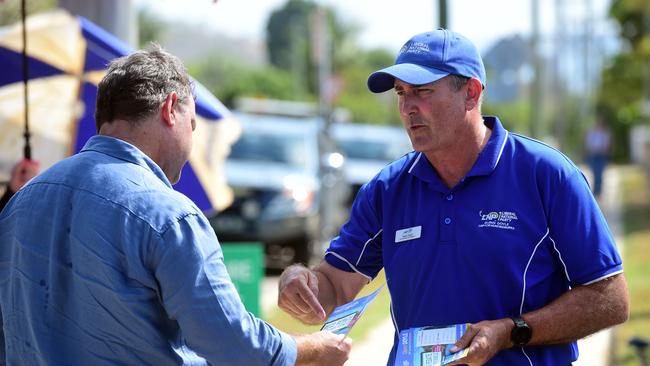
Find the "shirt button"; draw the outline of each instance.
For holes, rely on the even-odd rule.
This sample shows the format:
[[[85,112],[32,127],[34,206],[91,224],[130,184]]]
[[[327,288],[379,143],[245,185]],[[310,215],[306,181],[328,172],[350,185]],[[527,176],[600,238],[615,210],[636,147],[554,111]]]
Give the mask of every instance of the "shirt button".
[[[446,199],[449,201],[453,200],[453,194],[450,194],[446,196]]]
[[[452,218],[448,218],[448,217],[444,219],[444,223],[448,225],[450,224],[452,220],[450,219]]]

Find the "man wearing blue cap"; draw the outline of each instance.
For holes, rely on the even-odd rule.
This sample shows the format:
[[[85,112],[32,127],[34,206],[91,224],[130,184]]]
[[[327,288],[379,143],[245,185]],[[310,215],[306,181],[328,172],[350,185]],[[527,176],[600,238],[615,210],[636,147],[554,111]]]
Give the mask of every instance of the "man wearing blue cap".
[[[395,342],[387,364],[394,364],[399,331],[415,327],[472,323],[465,335],[458,341],[454,350],[469,347],[469,354],[457,364],[482,365],[567,365],[578,359],[577,339],[627,320],[629,301],[620,257],[615,242],[580,170],[564,155],[543,143],[506,131],[497,117],[481,116],[482,93],[486,85],[485,70],[477,48],[462,35],[442,29],[413,36],[401,49],[394,65],[371,74],[367,86],[374,93],[396,90],[401,118],[415,150],[384,168],[358,192],[349,220],[327,250],[324,260],[311,270],[298,265],[289,267],[281,276],[279,304],[286,312],[307,323],[320,323],[334,307],[350,301],[384,267],[391,298],[391,313],[396,331]]]

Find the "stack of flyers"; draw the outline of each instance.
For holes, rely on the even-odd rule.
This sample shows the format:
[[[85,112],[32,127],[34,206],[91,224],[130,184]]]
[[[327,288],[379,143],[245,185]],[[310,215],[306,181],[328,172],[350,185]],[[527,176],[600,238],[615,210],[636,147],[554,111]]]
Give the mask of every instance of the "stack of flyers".
[[[469,324],[457,324],[448,326],[434,326],[412,328],[400,331],[400,343],[398,349],[394,366],[442,366],[464,357],[469,353],[467,348],[451,354],[450,350],[458,339],[460,339],[465,332]]]
[[[367,307],[375,298],[379,292],[383,287],[383,285],[370,294],[338,307],[334,309],[330,316],[326,321],[321,329],[330,331],[336,334],[347,334],[361,316]]]

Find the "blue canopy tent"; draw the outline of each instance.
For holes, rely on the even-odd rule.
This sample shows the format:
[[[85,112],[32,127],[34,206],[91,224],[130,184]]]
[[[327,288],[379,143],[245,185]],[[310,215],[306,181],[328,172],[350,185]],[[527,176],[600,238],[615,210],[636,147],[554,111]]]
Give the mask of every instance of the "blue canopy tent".
[[[29,111],[33,158],[40,161],[43,170],[66,156],[78,152],[95,132],[94,114],[97,85],[110,61],[133,51],[127,44],[83,17],[74,17],[62,10],[39,14],[27,18],[27,50],[29,66]],[[221,168],[231,144],[238,138],[240,128],[229,112],[208,90],[195,81],[197,125],[194,135],[194,147],[188,163],[184,167],[181,179],[174,188],[188,196],[204,211],[218,211],[228,206],[232,200],[232,192],[227,186]],[[0,28],[0,129],[0,171],[7,175],[11,165],[22,158],[24,114],[22,94],[22,51],[21,24]]]

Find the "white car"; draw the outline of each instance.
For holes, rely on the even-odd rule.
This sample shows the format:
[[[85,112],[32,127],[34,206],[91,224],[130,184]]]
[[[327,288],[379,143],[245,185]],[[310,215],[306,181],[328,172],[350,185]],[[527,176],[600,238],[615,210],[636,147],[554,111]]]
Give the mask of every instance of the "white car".
[[[348,201],[350,206],[360,187],[376,175],[383,167],[412,150],[410,141],[403,128],[393,126],[347,123],[336,123],[331,126],[330,133],[338,148],[345,156],[345,164],[343,168],[345,179],[351,185],[352,193]]]

